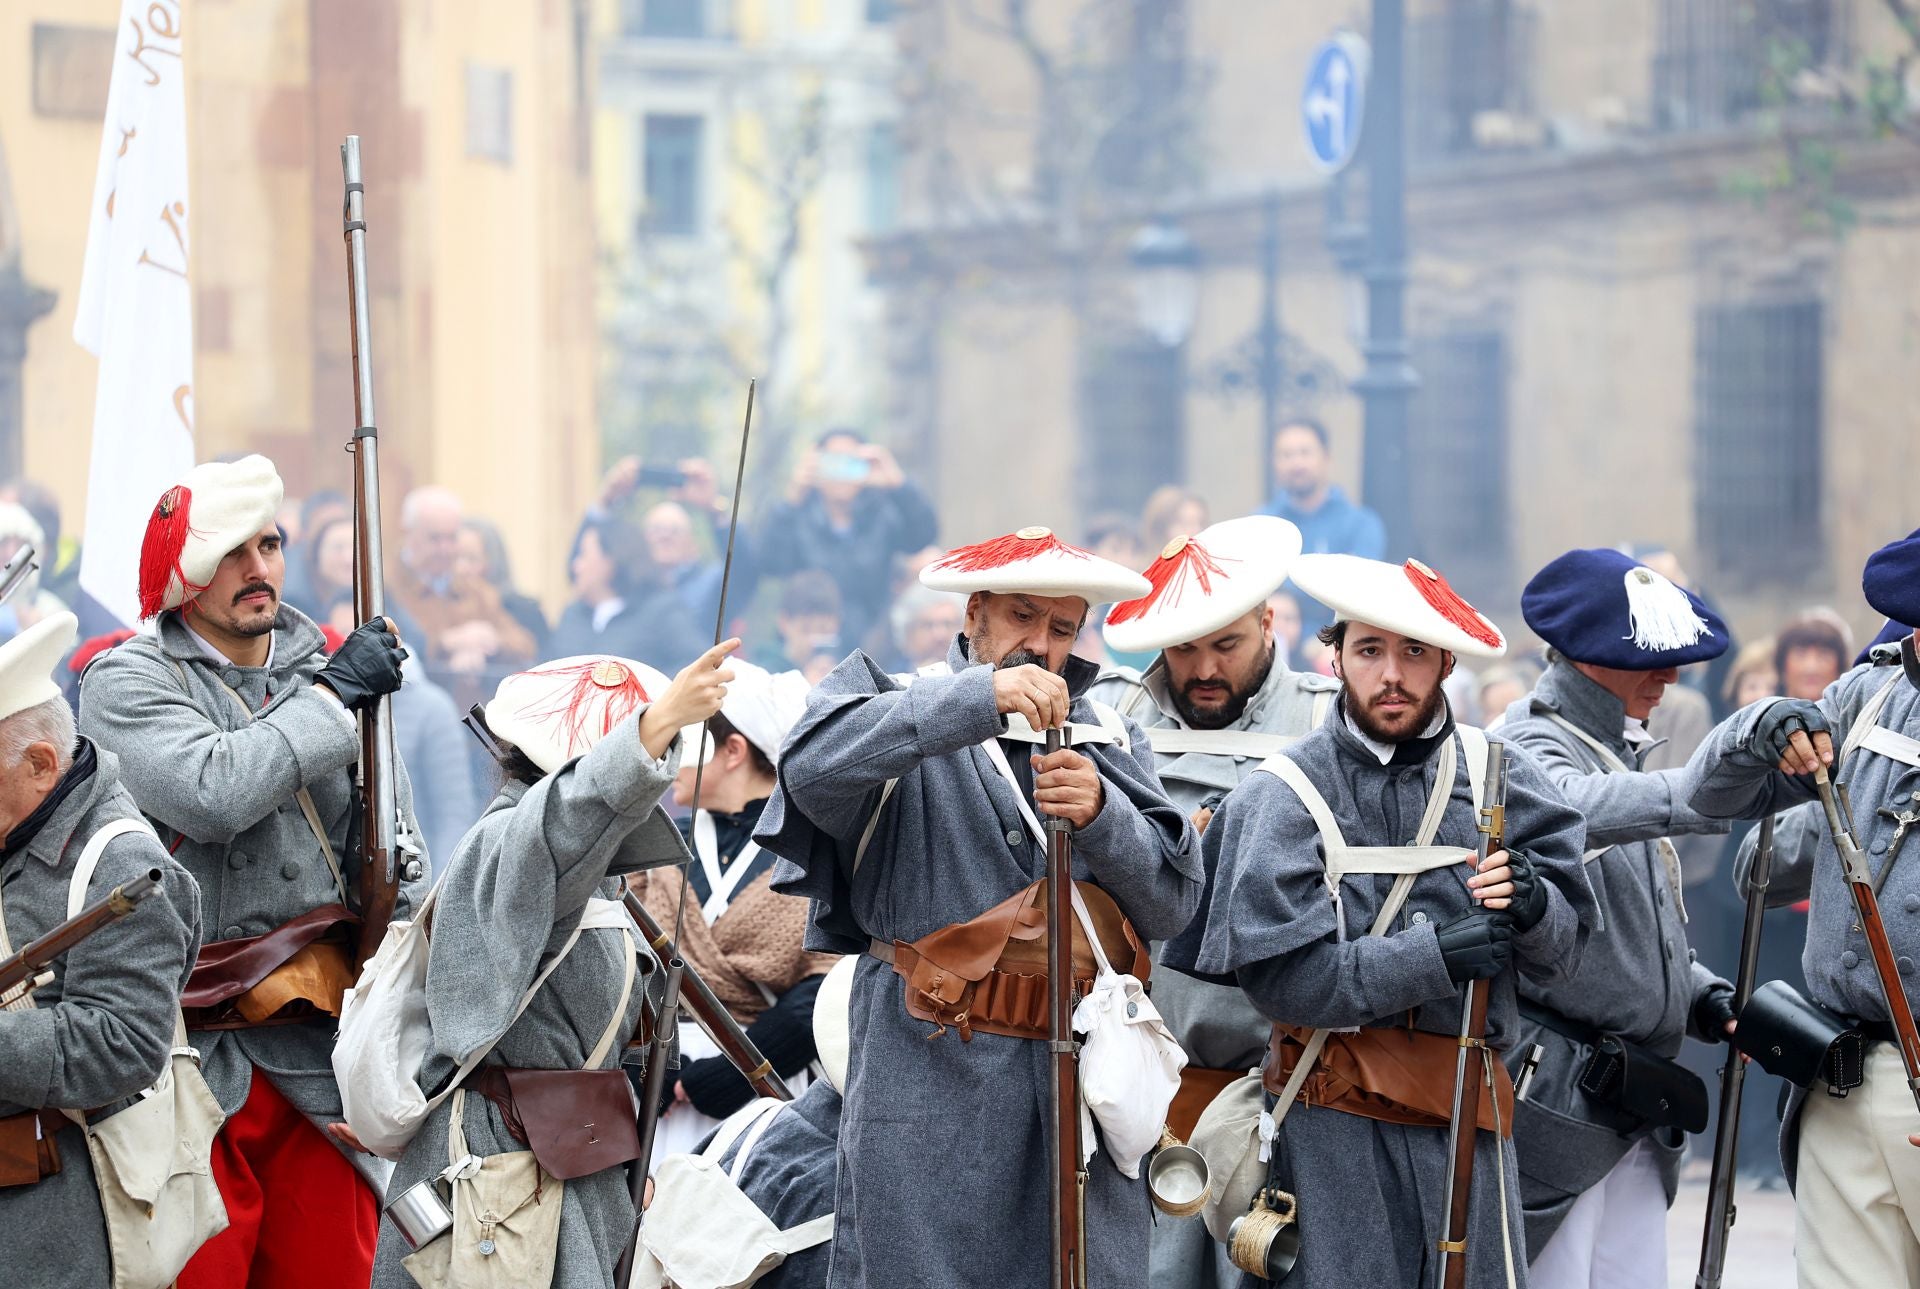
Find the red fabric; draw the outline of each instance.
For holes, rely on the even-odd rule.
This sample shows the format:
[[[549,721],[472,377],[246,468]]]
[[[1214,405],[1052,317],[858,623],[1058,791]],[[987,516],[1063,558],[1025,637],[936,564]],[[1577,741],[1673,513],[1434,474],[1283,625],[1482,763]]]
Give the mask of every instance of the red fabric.
[[[1108,625],[1120,624],[1144,616],[1164,598],[1177,605],[1184,597],[1189,577],[1196,581],[1203,596],[1212,593],[1212,577],[1225,576],[1225,569],[1199,542],[1191,538],[1182,538],[1180,548],[1171,556],[1162,554],[1145,572],[1151,588],[1146,596],[1114,606],[1107,617]],[[1229,558],[1226,562],[1236,564],[1240,561]]]
[[[229,1213],[230,1227],[201,1248],[178,1277],[175,1289],[362,1289],[370,1283],[378,1233],[378,1198],[343,1155],[255,1069],[246,1103],[227,1121],[213,1143],[211,1169]]]

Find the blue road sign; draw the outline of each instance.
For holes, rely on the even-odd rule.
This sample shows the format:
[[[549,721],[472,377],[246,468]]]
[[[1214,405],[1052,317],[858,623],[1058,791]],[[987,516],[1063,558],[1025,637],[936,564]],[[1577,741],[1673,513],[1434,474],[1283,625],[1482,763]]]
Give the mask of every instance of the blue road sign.
[[[1338,172],[1351,162],[1360,141],[1363,120],[1369,51],[1365,41],[1351,33],[1340,33],[1319,45],[1313,56],[1301,99],[1302,122],[1308,148],[1317,167],[1327,173]]]

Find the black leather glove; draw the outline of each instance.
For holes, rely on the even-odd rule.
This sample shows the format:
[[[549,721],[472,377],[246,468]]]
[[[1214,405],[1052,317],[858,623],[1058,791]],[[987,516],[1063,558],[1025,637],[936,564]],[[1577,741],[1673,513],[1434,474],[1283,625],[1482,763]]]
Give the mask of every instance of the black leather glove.
[[[1830,723],[1816,702],[1798,699],[1776,700],[1761,716],[1748,740],[1748,749],[1755,756],[1772,765],[1777,765],[1785,755],[1793,733],[1806,733],[1810,739],[1814,733],[1831,732]]]
[[[1702,989],[1695,999],[1692,1010],[1694,1025],[1701,1038],[1710,1042],[1723,1042],[1730,1038],[1725,1027],[1736,1018],[1733,1006],[1734,988],[1723,981],[1716,981]]]
[[[1512,875],[1511,880],[1514,890],[1508,910],[1516,931],[1524,932],[1531,929],[1540,922],[1547,912],[1548,902],[1547,884],[1529,857],[1522,852],[1509,850],[1508,862]]]
[[[1495,976],[1507,966],[1511,958],[1512,921],[1506,912],[1481,911],[1464,915],[1436,929],[1439,947],[1449,976],[1456,984]]]
[[[347,637],[315,679],[315,683],[329,688],[349,711],[362,709],[379,697],[396,691],[402,684],[401,662],[410,655],[394,633],[388,620],[382,617],[359,627]]]

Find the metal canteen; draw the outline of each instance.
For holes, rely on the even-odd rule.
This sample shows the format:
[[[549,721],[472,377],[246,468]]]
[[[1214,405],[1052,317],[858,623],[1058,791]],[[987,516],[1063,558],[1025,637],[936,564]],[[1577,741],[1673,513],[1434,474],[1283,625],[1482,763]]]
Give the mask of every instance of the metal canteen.
[[[407,1189],[385,1207],[384,1212],[412,1251],[416,1251],[450,1231],[453,1224],[450,1182],[437,1175],[422,1180]]]
[[[1169,1130],[1163,1130],[1161,1142],[1148,1162],[1147,1181],[1151,1201],[1163,1212],[1174,1217],[1187,1217],[1199,1212],[1209,1196],[1209,1171],[1205,1159],[1198,1151],[1183,1143]]]
[[[1235,1266],[1255,1277],[1273,1283],[1283,1282],[1289,1277],[1298,1260],[1301,1241],[1293,1195],[1281,1191],[1263,1190],[1257,1194],[1253,1207],[1230,1225],[1228,1236],[1229,1256]]]

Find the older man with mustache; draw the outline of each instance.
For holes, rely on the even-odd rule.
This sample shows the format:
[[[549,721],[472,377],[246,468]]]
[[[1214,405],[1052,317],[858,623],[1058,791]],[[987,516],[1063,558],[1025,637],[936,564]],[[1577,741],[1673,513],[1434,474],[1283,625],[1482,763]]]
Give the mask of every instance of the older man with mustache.
[[[81,687],[80,731],[120,760],[122,780],[201,891],[205,943],[183,999],[191,1042],[201,1053],[204,1077],[229,1118],[215,1142],[211,1164],[233,1225],[199,1252],[178,1279],[183,1289],[252,1284],[316,1288],[367,1283],[373,1261],[382,1173],[347,1138],[330,1056],[342,992],[353,981],[353,934],[359,877],[352,853],[353,770],[360,748],[353,711],[400,687],[403,650],[386,619],[358,627],[328,659],[318,626],[280,599],[286,566],[275,518],[284,489],[271,462],[253,455],[236,462],[202,464],[162,495],[150,518],[141,554],[140,611],[158,625],[102,656],[85,674]],[[403,864],[416,882],[425,870],[402,766]],[[403,889],[401,917],[414,890]]]
[[[1517,977],[1546,982],[1570,976],[1596,920],[1594,897],[1580,866],[1584,824],[1525,754],[1508,754],[1505,849],[1475,863],[1487,737],[1454,722],[1441,687],[1458,654],[1497,658],[1505,637],[1423,563],[1395,565],[1343,555],[1305,555],[1291,569],[1295,584],[1337,612],[1324,634],[1343,685],[1334,715],[1228,794],[1202,837],[1209,888],[1202,916],[1163,951],[1162,964],[1237,984],[1271,1025],[1263,1080],[1270,1117],[1268,1184],[1297,1197],[1301,1251],[1294,1278],[1303,1284],[1414,1285],[1432,1282],[1437,1236],[1447,1220],[1448,1133],[1464,984],[1491,981],[1487,1044],[1500,1053],[1515,1040]],[[1524,1283],[1526,1261],[1513,1150],[1513,1093],[1502,1064],[1486,1066],[1496,1094],[1482,1101],[1466,1253],[1466,1283],[1473,1289]]]

